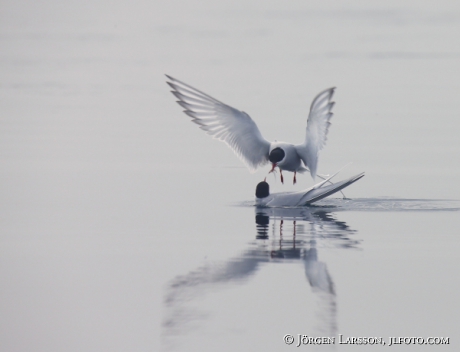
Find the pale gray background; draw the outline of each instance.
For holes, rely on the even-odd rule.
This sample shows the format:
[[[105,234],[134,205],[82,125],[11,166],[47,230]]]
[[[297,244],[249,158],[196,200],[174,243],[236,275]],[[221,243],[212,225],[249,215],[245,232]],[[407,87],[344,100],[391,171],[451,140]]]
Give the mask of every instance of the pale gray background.
[[[267,140],[303,141],[309,105],[317,92],[337,85],[335,113],[327,145],[320,157],[319,172],[330,173],[353,161],[342,177],[365,171],[367,176],[345,192],[351,198],[375,198],[460,199],[460,121],[460,3],[453,1],[118,1],[1,1],[0,7],[0,351],[153,351],[163,349],[214,351],[252,350],[275,351],[295,349],[282,343],[284,333],[322,334],[311,328],[319,305],[300,265],[289,262],[285,265],[265,265],[246,281],[204,286],[182,300],[179,308],[168,306],[164,301],[177,277],[207,266],[222,265],[252,247],[256,235],[253,207],[236,205],[251,200],[256,183],[266,176],[268,166],[252,175],[224,144],[211,140],[184,116],[165,83],[165,72],[251,114]],[[407,204],[389,212],[342,211],[330,216],[352,228],[356,249],[343,249],[328,237],[317,243],[319,256],[334,281],[337,332],[350,336],[451,336],[450,346],[426,347],[427,351],[459,350],[459,213],[445,211],[407,212]],[[299,176],[299,185],[292,187],[289,173],[284,188],[270,176],[273,190],[303,189],[313,183],[309,175]],[[167,326],[168,318],[176,321],[176,330]],[[306,220],[302,226],[316,225]]]

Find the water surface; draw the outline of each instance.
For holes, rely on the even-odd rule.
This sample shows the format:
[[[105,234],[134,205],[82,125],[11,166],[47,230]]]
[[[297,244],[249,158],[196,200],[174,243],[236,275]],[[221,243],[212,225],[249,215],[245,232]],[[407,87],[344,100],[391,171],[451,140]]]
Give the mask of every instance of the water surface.
[[[389,1],[382,3],[303,1],[284,2],[236,1],[202,1],[68,2],[3,1],[0,7],[0,307],[0,350],[9,351],[192,351],[277,350],[297,348],[283,343],[284,334],[319,336],[450,336],[450,345],[426,347],[431,350],[458,351],[460,307],[458,278],[460,167],[458,60],[460,56],[460,8],[454,1]],[[311,99],[321,90],[336,85],[334,115],[326,146],[320,155],[319,172],[330,175],[349,162],[354,162],[340,177],[366,172],[366,177],[344,190],[348,199],[326,199],[307,209],[258,209],[252,206],[255,185],[267,176],[268,166],[251,175],[225,144],[210,139],[182,113],[164,80],[166,72],[251,115],[267,139],[301,143]],[[307,189],[315,182],[303,174],[294,187],[287,176],[285,186],[271,175],[267,178],[273,192]],[[415,350],[418,346],[392,346],[392,350]],[[358,346],[335,345],[320,348],[354,349]]]

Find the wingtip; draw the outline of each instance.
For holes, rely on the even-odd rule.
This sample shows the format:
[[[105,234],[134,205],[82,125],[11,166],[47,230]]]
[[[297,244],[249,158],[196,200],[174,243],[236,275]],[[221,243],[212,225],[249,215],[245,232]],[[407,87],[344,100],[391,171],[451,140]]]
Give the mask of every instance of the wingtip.
[[[334,86],[329,88],[328,88],[319,93],[318,96],[325,93],[326,92],[336,92],[334,91],[338,88]]]
[[[175,91],[177,90],[175,85],[174,84],[174,83],[167,81],[166,82],[173,90],[174,91],[170,91],[174,94]]]
[[[332,98],[335,93],[336,87],[332,87],[327,90],[330,92],[330,99],[332,99]]]
[[[164,75],[168,78],[168,79],[172,81],[176,81],[173,77],[167,74]]]
[[[352,178],[353,182],[353,183],[357,181],[365,176],[365,173],[363,172],[359,174]]]
[[[327,93],[329,97],[329,100],[333,100],[332,99],[335,93],[336,87],[332,87],[330,88],[329,88],[323,91],[322,93]]]

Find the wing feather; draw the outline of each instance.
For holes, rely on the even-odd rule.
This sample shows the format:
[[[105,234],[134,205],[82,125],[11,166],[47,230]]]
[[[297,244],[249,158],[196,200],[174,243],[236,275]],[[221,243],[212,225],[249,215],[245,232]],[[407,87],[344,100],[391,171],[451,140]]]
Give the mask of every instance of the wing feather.
[[[185,109],[183,112],[192,118],[192,122],[196,123],[199,127],[214,138],[225,142],[239,157],[248,167],[252,171],[268,162],[270,143],[263,138],[257,126],[247,113],[238,110],[221,102],[210,96],[170,76],[166,75],[170,81],[166,83],[173,89],[172,92],[179,100],[176,102]]]
[[[316,176],[319,151],[322,150],[325,145],[327,140],[327,136],[330,124],[330,120],[333,116],[332,109],[334,107],[335,103],[331,101],[336,87],[332,87],[323,91],[316,96],[311,105],[309,116],[307,121],[306,138],[303,144],[296,146],[297,151],[306,166],[308,167],[313,178]]]

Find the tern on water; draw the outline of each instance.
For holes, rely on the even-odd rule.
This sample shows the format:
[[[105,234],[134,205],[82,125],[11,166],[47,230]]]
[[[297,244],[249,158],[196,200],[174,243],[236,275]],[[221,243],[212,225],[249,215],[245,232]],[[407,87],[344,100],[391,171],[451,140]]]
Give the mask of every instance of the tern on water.
[[[364,172],[344,180],[334,183],[330,182],[333,177],[338,174],[338,172],[310,188],[300,191],[294,192],[270,193],[269,184],[264,180],[257,185],[255,194],[256,198],[256,206],[273,207],[293,207],[309,205],[342,190],[363,177],[364,177]]]
[[[305,141],[297,145],[278,141],[270,142],[263,138],[257,126],[248,114],[223,103],[208,95],[166,74],[170,81],[166,82],[173,89],[172,93],[180,100],[176,102],[185,109],[184,113],[191,117],[193,122],[198,124],[200,128],[215,138],[225,142],[240,158],[248,167],[252,171],[271,161],[272,166],[271,173],[278,167],[280,171],[281,182],[283,182],[282,170],[294,172],[293,184],[296,184],[296,172],[302,173],[308,170],[314,179],[317,173],[318,156],[320,151],[325,145],[334,103],[331,101],[335,88],[330,88],[323,91],[316,96],[311,105],[307,123]]]

